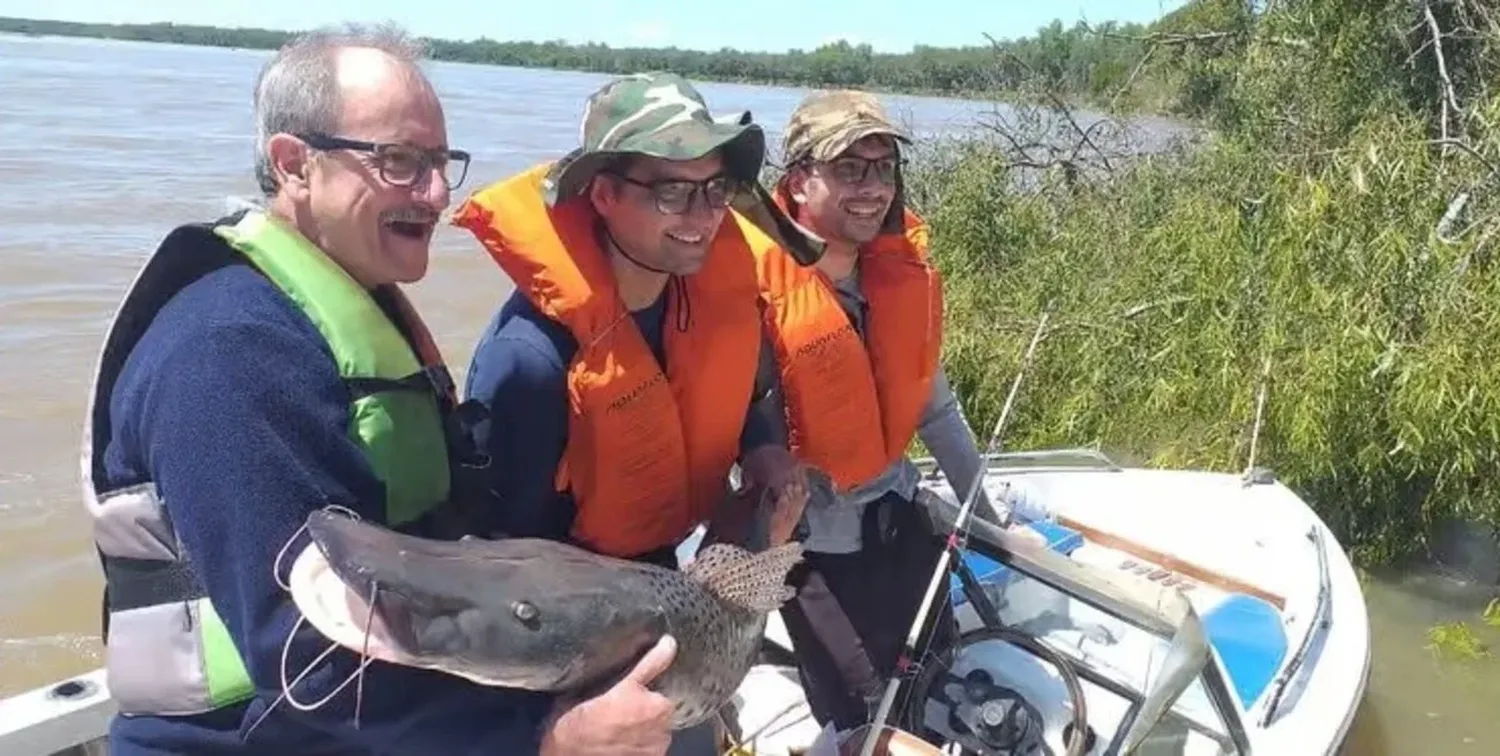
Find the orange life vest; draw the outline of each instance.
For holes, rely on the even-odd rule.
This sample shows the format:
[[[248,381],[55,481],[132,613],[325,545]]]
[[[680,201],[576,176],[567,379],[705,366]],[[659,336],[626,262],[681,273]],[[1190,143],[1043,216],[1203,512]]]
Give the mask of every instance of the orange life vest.
[[[814,267],[803,267],[765,237],[756,238],[755,248],[765,328],[775,349],[784,401],[790,451],[802,461],[825,470],[841,492],[871,479],[905,453],[929,401],[941,347],[943,310],[940,276],[927,260],[928,230],[925,222],[908,209],[904,212],[903,233],[881,235],[858,250],[859,285],[869,304],[863,341],[838,301],[832,282]],[[774,197],[784,208],[789,204],[783,190]]]
[[[595,237],[596,215],[585,197],[577,197],[547,208],[540,184],[549,166],[544,164],[478,191],[457,209],[453,223],[470,231],[541,313],[565,326],[579,344],[567,372],[569,415],[567,445],[554,482],[558,491],[570,491],[577,507],[571,537],[596,552],[628,558],[678,543],[724,499],[753,385],[759,346],[759,321],[753,260],[736,216],[724,219],[702,270],[685,278],[687,330],[677,327],[683,302],[674,290],[669,296],[664,344],[667,367],[665,375],[621,300],[608,260]]]

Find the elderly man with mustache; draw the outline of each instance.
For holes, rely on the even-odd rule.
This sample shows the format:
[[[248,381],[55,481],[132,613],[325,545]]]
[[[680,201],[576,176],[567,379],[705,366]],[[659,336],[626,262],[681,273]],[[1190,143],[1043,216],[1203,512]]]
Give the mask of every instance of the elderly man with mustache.
[[[468,154],[449,146],[442,105],[419,65],[420,50],[395,30],[353,28],[301,36],[270,59],[256,85],[257,175],[266,207],[172,230],[144,265],[108,332],[91,395],[83,444],[84,492],[105,574],[106,661],[111,692],[120,710],[110,729],[111,754],[367,753],[464,754],[536,753],[542,746],[547,700],[519,692],[485,687],[437,672],[376,663],[364,672],[360,710],[350,679],[361,663],[357,654],[340,649],[319,661],[330,642],[307,625],[293,635],[299,612],[272,572],[279,553],[315,509],[338,504],[373,522],[420,535],[437,534],[452,497],[451,463],[468,452],[447,430],[455,399],[441,356],[399,287],[424,277],[435,223],[466,174]],[[282,700],[282,683],[308,670],[289,692],[297,702],[329,702],[304,712]]]

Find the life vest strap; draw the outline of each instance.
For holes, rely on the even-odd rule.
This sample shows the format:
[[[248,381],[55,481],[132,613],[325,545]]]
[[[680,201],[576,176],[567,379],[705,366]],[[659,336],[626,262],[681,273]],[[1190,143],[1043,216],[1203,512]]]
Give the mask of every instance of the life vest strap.
[[[454,383],[446,367],[441,365],[426,365],[416,372],[398,379],[392,379],[377,377],[350,377],[344,381],[350,390],[354,401],[378,393],[392,391],[411,391],[432,393],[442,405],[448,404],[454,388]]]
[[[207,592],[185,558],[170,561],[102,555],[102,561],[108,588],[106,601],[109,612],[121,612],[149,606],[171,603],[185,603],[207,596]]]

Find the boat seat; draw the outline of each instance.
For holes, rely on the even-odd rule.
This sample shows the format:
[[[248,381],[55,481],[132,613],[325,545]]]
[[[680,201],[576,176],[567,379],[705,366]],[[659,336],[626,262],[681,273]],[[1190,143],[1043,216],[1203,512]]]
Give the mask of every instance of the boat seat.
[[[1244,594],[1232,593],[1202,616],[1202,621],[1207,639],[1218,655],[1243,707],[1249,709],[1270,683],[1286,655],[1288,644],[1280,614],[1274,606],[1259,598]]]

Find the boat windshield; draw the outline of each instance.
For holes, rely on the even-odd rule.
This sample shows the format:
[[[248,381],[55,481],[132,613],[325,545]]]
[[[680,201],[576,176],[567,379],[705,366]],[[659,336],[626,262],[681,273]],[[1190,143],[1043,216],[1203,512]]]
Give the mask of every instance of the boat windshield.
[[[1114,733],[1110,753],[1162,756],[1181,754],[1247,754],[1243,726],[1218,664],[1210,652],[1203,625],[1188,601],[1177,590],[1082,565],[1036,543],[976,518],[970,524],[965,563],[983,586],[1004,626],[1026,633],[1065,657],[1078,674],[1086,695],[1090,725],[1102,738]],[[941,527],[950,526],[958,509],[948,497],[932,496],[926,502]],[[979,621],[975,607],[965,599],[955,580],[954,596],[961,622],[967,629]]]

